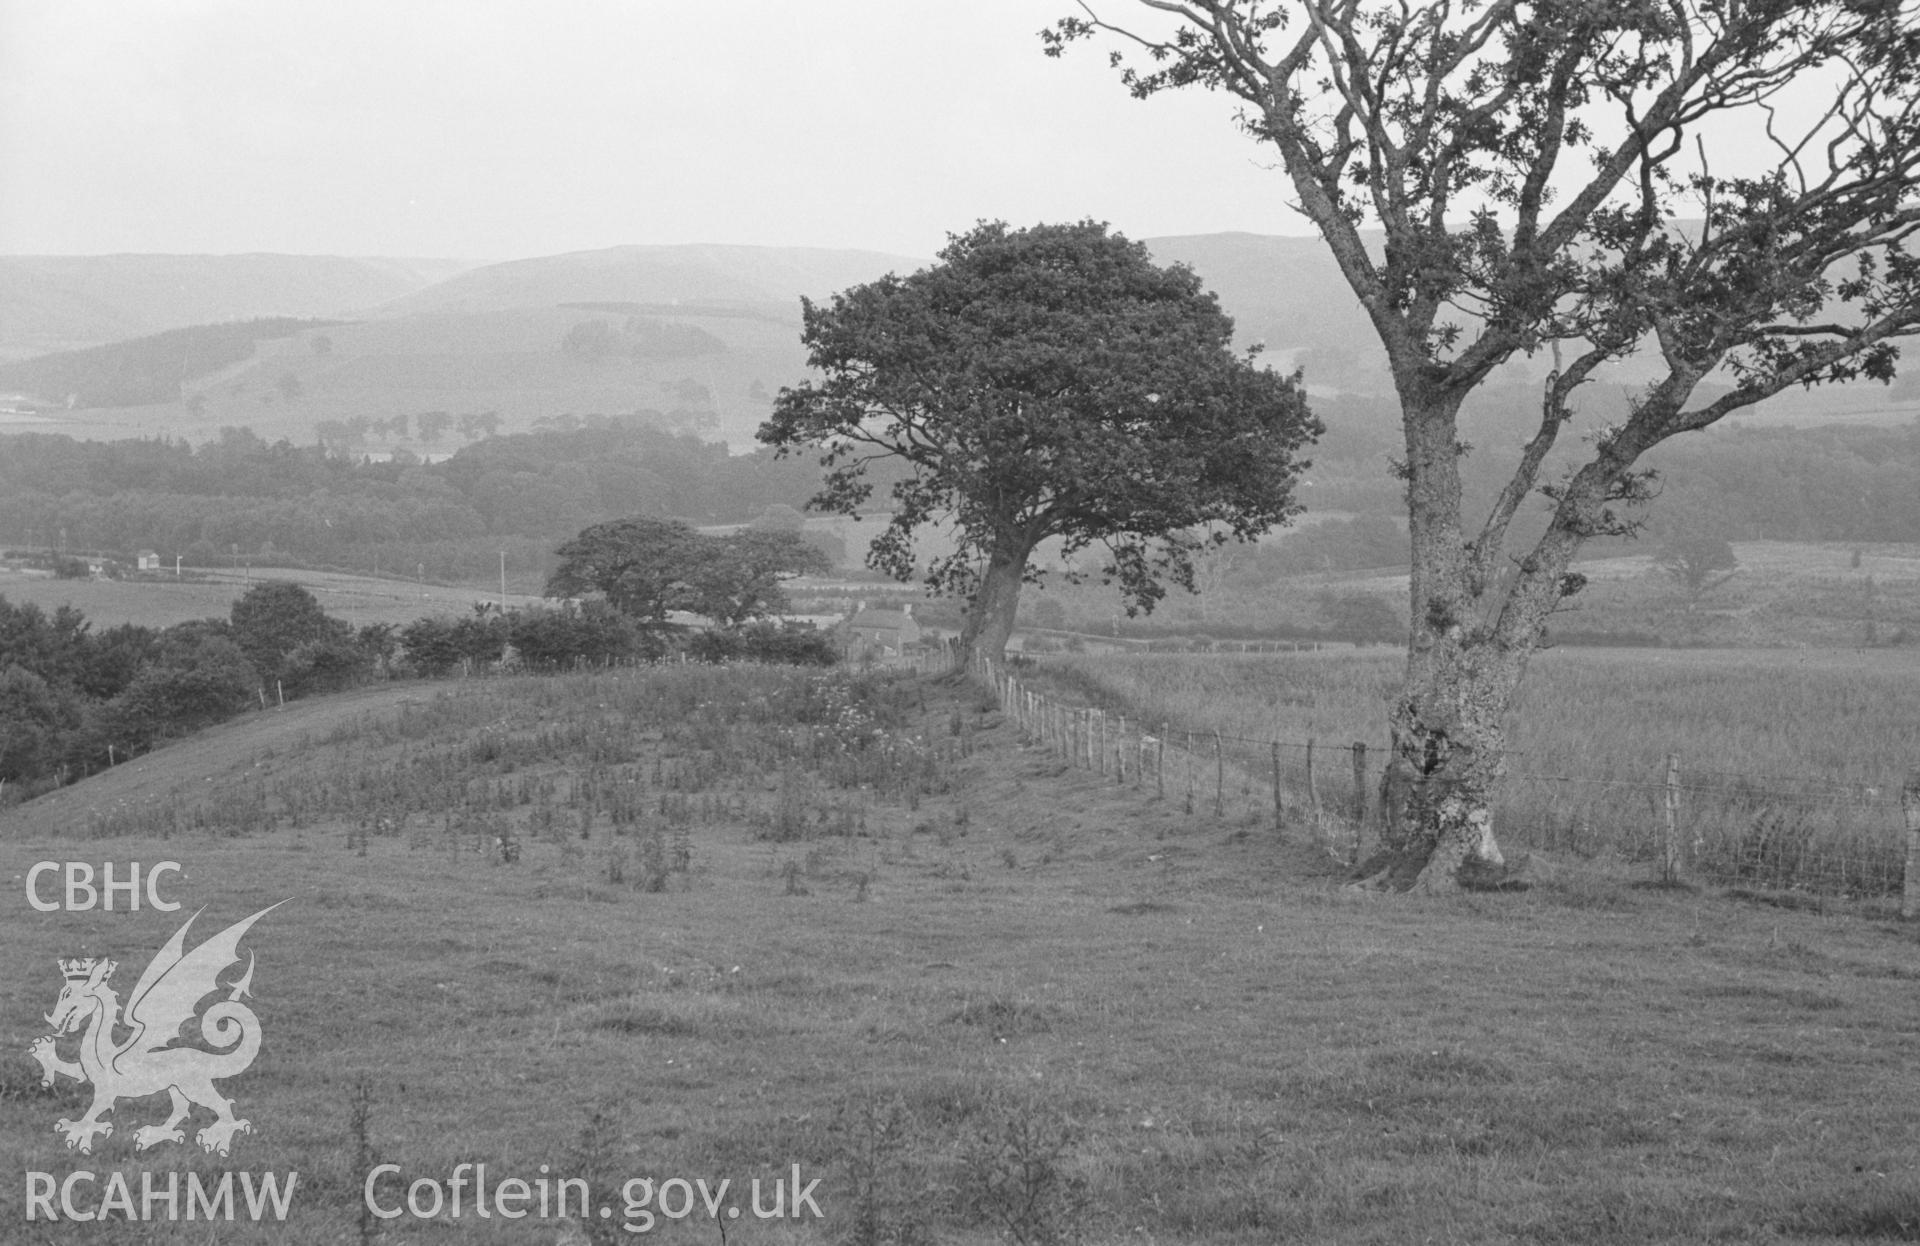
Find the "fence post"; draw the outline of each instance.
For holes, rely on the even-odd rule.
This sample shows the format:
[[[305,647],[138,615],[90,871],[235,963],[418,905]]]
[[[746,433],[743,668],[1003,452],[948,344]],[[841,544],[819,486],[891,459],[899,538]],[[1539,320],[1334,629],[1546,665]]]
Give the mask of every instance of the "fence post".
[[[1663,877],[1667,882],[1677,880],[1681,872],[1681,853],[1678,822],[1680,789],[1679,784],[1679,758],[1677,753],[1668,753],[1664,784],[1664,808]]]
[[[1214,735],[1214,746],[1216,765],[1216,795],[1215,808],[1216,816],[1224,816],[1224,760],[1221,733],[1216,729]]]
[[[1910,920],[1920,911],[1920,766],[1911,771],[1903,788],[1902,797],[1906,844],[1901,917]]]
[[[1283,829],[1280,748],[1278,741],[1271,741],[1270,745],[1273,798],[1273,810],[1274,828],[1278,833]]]
[[[1167,725],[1163,722],[1161,729],[1157,738],[1156,753],[1156,773],[1157,793],[1160,798],[1164,800],[1164,754]]]
[[[1120,715],[1115,744],[1115,770],[1117,783],[1124,785],[1126,781],[1125,757],[1127,722],[1125,715]]]
[[[1310,815],[1314,834],[1323,838],[1325,833],[1315,771],[1315,741],[1311,738],[1307,741],[1305,752],[1306,781]]]
[[[1195,782],[1193,741],[1192,732],[1188,730],[1186,734],[1186,745],[1185,754],[1187,761],[1187,781],[1186,810],[1190,815],[1194,810]]]
[[[1369,790],[1366,778],[1366,762],[1368,747],[1365,742],[1355,741],[1352,746],[1352,757],[1354,792],[1354,807],[1353,858],[1356,863],[1359,859],[1361,850],[1361,840],[1368,822],[1369,808]]]

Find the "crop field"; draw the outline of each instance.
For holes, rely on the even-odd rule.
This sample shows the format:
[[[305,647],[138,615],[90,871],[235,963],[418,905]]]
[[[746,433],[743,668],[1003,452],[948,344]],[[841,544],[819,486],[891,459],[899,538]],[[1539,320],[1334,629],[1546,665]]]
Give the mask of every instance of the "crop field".
[[[249,716],[0,815],[0,924],[16,970],[0,980],[0,1146],[8,1172],[123,1174],[138,1198],[142,1173],[299,1172],[285,1224],[33,1223],[15,1240],[66,1242],[617,1241],[642,1224],[673,1239],[733,1242],[1826,1242],[1911,1236],[1920,1220],[1920,1124],[1909,1052],[1920,942],[1879,900],[1805,911],[1700,891],[1637,888],[1579,860],[1534,891],[1433,901],[1348,894],[1319,849],[1251,817],[1223,817],[1074,769],[1022,741],[981,688],[909,677],[671,668],[386,686]],[[204,906],[193,940],[284,899],[241,944],[266,1042],[252,1068],[221,1085],[253,1125],[224,1160],[175,1143],[136,1152],[133,1129],[165,1114],[164,1099],[124,1100],[91,1157],[64,1150],[53,1126],[87,1102],[69,1081],[47,1090],[25,1054],[62,984],[54,959],[86,953],[124,959],[123,990],[187,914]],[[607,1218],[480,1220],[473,1211],[375,1221],[362,1212],[366,1175],[389,1163],[376,1200],[392,1210],[415,1180],[449,1185],[460,1164],[486,1164],[489,1180],[579,1177]],[[181,863],[166,883],[181,912],[33,912],[20,879],[44,861]],[[822,1215],[726,1217],[798,1170]],[[1335,674],[1300,695],[1316,729],[1334,731]],[[24,1225],[18,1176],[0,1188],[0,1223]],[[730,1181],[713,1215],[689,1191]]]

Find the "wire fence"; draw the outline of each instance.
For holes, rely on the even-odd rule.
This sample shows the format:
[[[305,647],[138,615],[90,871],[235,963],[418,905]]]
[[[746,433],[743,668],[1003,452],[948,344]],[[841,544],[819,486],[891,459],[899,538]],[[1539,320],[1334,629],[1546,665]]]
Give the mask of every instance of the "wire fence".
[[[1560,774],[1526,752],[1510,752],[1492,810],[1496,835],[1503,848],[1613,858],[1645,867],[1654,877],[1845,897],[1901,896],[1903,917],[1920,913],[1920,765],[1905,781],[1874,785],[1693,767],[1671,754],[1658,774]],[[1281,834],[1303,834],[1343,863],[1356,864],[1378,845],[1383,816],[1378,793],[1389,750],[1379,742],[1257,739],[1186,724],[1142,721],[1062,697],[1034,668],[998,666],[983,659],[972,673],[994,689],[1003,711],[1028,741],[1083,769],[1141,789],[1190,813],[1263,822]],[[949,669],[946,655],[929,654],[916,661],[923,673]]]

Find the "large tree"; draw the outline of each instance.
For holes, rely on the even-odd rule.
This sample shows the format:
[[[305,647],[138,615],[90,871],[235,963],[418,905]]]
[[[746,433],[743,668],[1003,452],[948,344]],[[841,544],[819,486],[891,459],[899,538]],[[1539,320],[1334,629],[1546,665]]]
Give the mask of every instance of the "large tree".
[[[1920,31],[1914,5],[1893,0],[1462,0],[1417,4],[1394,0],[1110,0],[1136,16],[1121,25],[1090,4],[1043,34],[1053,55],[1076,38],[1111,37],[1146,57],[1112,56],[1136,97],[1193,85],[1237,96],[1243,129],[1276,154],[1298,209],[1314,223],[1382,343],[1401,408],[1412,554],[1411,635],[1403,691],[1392,708],[1385,853],[1376,881],[1445,891],[1473,857],[1498,862],[1488,803],[1502,769],[1504,718],[1547,618],[1583,585],[1569,562],[1589,537],[1631,531],[1650,492],[1643,454],[1794,385],[1892,376],[1897,338],[1920,327],[1920,270],[1905,244],[1920,221],[1913,197],[1920,155],[1916,86]],[[1515,454],[1499,494],[1469,507],[1463,497],[1457,417],[1464,400],[1505,362],[1536,353],[1549,360],[1535,430]],[[1623,421],[1596,429],[1562,469],[1549,464],[1587,386],[1627,360],[1643,370]],[[1544,494],[1551,514],[1537,539],[1509,541],[1516,513],[1531,494]]]
[[[1098,543],[1107,555],[1104,572],[1124,593],[1130,611],[1153,608],[1168,580],[1191,589],[1194,552],[1205,544],[1256,535],[1298,511],[1292,492],[1301,447],[1319,433],[1294,379],[1264,369],[1231,348],[1232,323],[1189,268],[1156,266],[1143,247],[1093,222],[1014,229],[992,222],[950,239],[937,264],[903,278],[894,275],[839,293],[824,307],[805,300],[803,341],[823,379],[783,390],[758,437],[784,451],[802,445],[823,447],[827,483],[812,505],[853,514],[872,496],[867,464],[889,458],[900,476],[891,488],[892,518],[870,547],[868,564],[906,580],[915,573],[914,533],[925,524],[945,523],[956,545],[925,571],[929,587],[968,598],[962,657],[1003,655],[1035,548],[1054,537],[1067,557]]]
[[[232,604],[230,612],[230,636],[263,681],[273,681],[287,675],[286,662],[293,651],[308,644],[350,645],[352,633],[350,625],[325,613],[315,595],[303,586],[292,581],[270,580],[256,584]]]
[[[798,574],[825,574],[833,568],[824,554],[797,533],[748,528],[719,538],[707,538],[701,550],[701,561],[692,578],[692,609],[729,628],[785,611],[791,606],[782,584]]]
[[[701,613],[728,627],[785,610],[788,606],[782,581],[800,574],[823,573],[831,568],[823,554],[796,534],[748,529],[718,537],[704,536],[682,521],[637,517],[593,525],[558,548],[561,564],[550,578],[545,593],[551,597],[574,597],[597,592],[620,611],[648,625],[664,624],[673,610]]]
[[[568,598],[599,591],[614,607],[646,624],[664,624],[671,611],[690,608],[699,534],[683,521],[636,517],[593,525],[559,547],[560,564],[545,587],[546,596]]]

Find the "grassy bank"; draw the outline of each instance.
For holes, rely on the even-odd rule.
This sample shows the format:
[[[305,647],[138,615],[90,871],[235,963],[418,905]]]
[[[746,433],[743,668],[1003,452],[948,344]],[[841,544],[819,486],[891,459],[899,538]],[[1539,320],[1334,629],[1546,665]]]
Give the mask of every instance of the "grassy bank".
[[[223,1084],[255,1126],[226,1162],[172,1146],[135,1154],[131,1128],[163,1114],[162,1099],[123,1103],[119,1130],[90,1158],[62,1151],[51,1122],[83,1104],[69,1085],[43,1093],[34,1066],[16,1053],[0,1072],[0,1145],[8,1171],[139,1171],[299,1170],[301,1184],[282,1241],[354,1241],[364,1172],[376,1160],[443,1182],[462,1161],[530,1180],[541,1166],[590,1178],[616,1214],[593,1231],[623,1241],[618,1185],[631,1177],[731,1180],[817,1175],[824,1221],[729,1221],[729,1241],[1029,1240],[1260,1242],[1832,1240],[1903,1233],[1920,1215],[1912,1162],[1920,1138],[1903,1044],[1920,954],[1911,933],[1866,911],[1845,918],[1623,886],[1576,869],[1545,890],[1447,903],[1367,900],[1341,892],[1316,852],[1246,820],[1196,814],[1026,750],[977,693],[949,686],[753,672],[672,671],[464,684],[301,705],[182,744],[0,818],[0,872],[17,879],[35,860],[181,861],[180,913],[32,913],[17,887],[0,920],[21,971],[0,984],[12,1051],[34,1039],[61,983],[52,958],[86,952],[124,957],[131,977],[192,909],[207,904],[194,938],[289,896],[247,939],[267,1045],[250,1071]],[[379,1240],[554,1241],[558,1222],[480,1220],[388,1222]],[[33,1241],[207,1241],[205,1225],[55,1225]],[[0,1219],[21,1225],[18,1177],[0,1188]],[[675,1236],[716,1236],[701,1210]],[[268,1240],[240,1226],[218,1241]]]

